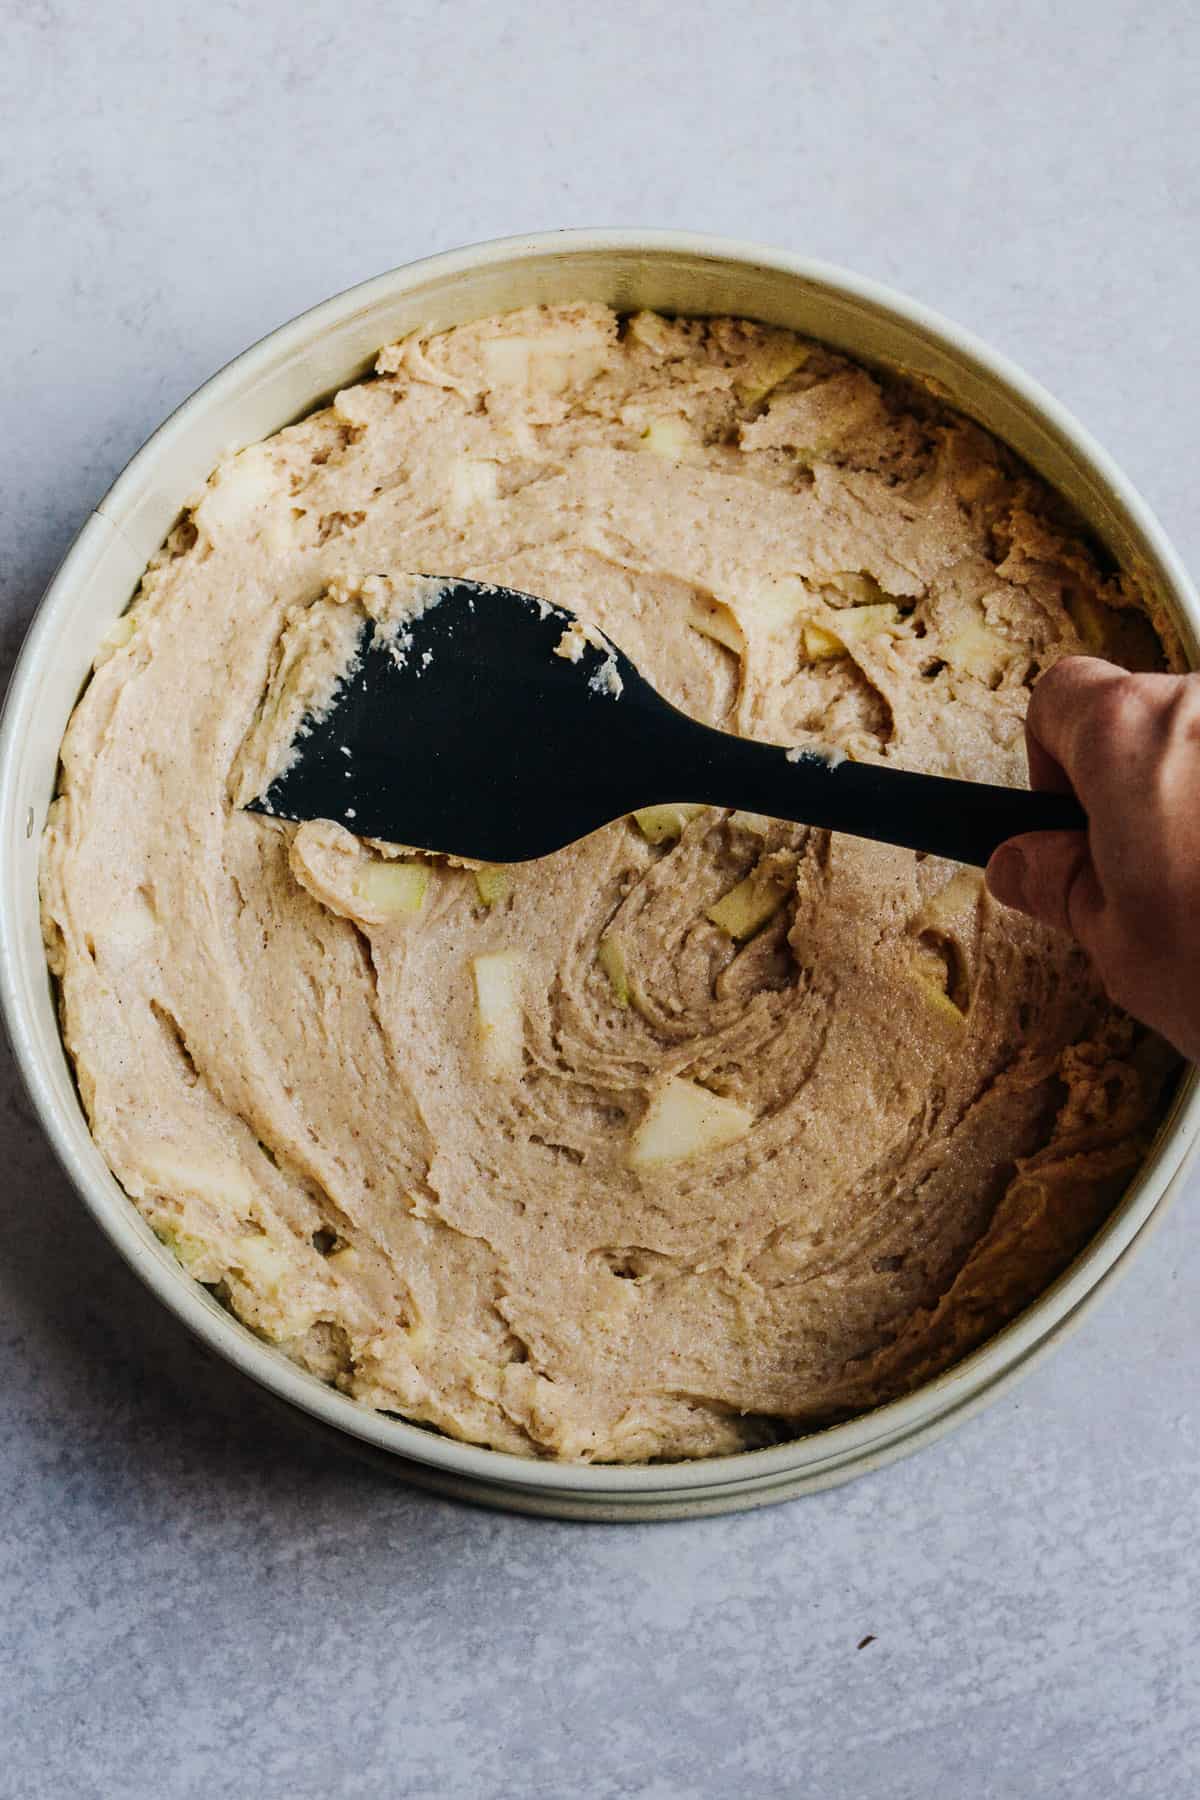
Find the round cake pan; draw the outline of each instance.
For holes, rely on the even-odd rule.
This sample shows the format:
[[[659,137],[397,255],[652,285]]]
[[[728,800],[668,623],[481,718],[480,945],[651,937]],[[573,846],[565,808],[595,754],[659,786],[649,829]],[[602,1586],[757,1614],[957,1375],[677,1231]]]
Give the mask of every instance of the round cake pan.
[[[93,1216],[140,1278],[206,1345],[324,1430],[397,1474],[455,1496],[534,1513],[605,1520],[675,1517],[754,1506],[830,1486],[896,1458],[944,1431],[1000,1392],[1064,1334],[1109,1284],[1177,1183],[1200,1132],[1200,1081],[1188,1071],[1145,1163],[1107,1223],[1065,1274],[1001,1333],[924,1389],[852,1421],[770,1448],[704,1461],[630,1467],[569,1465],[517,1457],[457,1442],[358,1404],[304,1372],[230,1316],[161,1246],[107,1168],[88,1130],[60,1035],[40,932],[37,887],[39,844],[56,777],[59,744],[102,635],[129,603],[148,560],[221,456],[290,423],[369,370],[379,347],[419,328],[443,328],[529,304],[586,299],[625,309],[741,315],[811,335],[869,362],[905,372],[1005,440],[1071,502],[1095,534],[1175,622],[1192,666],[1200,665],[1200,601],[1159,525],[1113,462],[1053,399],[1014,367],[942,318],[868,281],[803,258],[742,243],[674,233],[616,231],[550,234],[500,241],[441,255],[371,280],[284,325],[215,376],[161,425],[83,526],[37,612],[9,688],[0,733],[0,995],[12,1045],[35,1107],[61,1162]]]

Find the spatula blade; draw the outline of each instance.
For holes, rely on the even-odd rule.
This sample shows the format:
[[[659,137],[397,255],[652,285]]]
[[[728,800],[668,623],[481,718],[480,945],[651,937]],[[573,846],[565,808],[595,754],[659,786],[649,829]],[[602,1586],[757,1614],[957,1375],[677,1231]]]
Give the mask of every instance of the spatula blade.
[[[584,632],[573,614],[538,597],[488,584],[447,578],[439,597],[404,627],[403,652],[370,622],[365,623],[346,675],[326,713],[305,719],[290,762],[247,809],[287,820],[332,819],[361,836],[494,862],[520,861],[548,854],[593,831],[628,808],[614,797],[611,752],[618,720],[640,704],[665,705],[626,658],[598,632]]]

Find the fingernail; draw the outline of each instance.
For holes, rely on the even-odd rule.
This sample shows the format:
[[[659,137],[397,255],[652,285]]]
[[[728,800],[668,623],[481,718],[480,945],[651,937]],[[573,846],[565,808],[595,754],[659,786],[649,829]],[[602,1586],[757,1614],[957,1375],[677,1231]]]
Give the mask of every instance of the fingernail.
[[[1003,845],[995,852],[987,865],[986,878],[988,888],[996,899],[1007,906],[1023,909],[1025,904],[1025,859],[1023,853],[1013,845]]]

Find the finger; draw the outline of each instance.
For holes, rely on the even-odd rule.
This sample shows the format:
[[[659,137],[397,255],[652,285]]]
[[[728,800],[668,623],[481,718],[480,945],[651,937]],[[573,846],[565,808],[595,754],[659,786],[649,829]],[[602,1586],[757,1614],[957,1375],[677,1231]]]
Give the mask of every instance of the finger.
[[[1027,715],[1025,727],[1025,738],[1030,785],[1034,790],[1063,794],[1073,794],[1074,790],[1070,776],[1046,747],[1038,740]]]
[[[1010,840],[996,850],[986,869],[987,886],[997,900],[1073,936],[1087,947],[1093,937],[1103,903],[1100,889],[1091,861],[1086,833],[1071,831],[1033,832]]]
[[[1078,787],[1080,737],[1091,715],[1091,706],[1100,690],[1126,678],[1123,670],[1097,658],[1074,656],[1062,659],[1043,674],[1033,689],[1025,726],[1031,786],[1035,789],[1071,793]]]

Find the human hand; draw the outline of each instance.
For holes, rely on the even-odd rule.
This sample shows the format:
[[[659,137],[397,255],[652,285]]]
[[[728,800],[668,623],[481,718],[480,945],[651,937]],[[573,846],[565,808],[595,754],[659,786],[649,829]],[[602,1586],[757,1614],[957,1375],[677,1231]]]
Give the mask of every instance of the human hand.
[[[1112,1000],[1162,1034],[1191,1060],[1200,1062],[1200,675],[1134,674],[1092,657],[1069,657],[1050,668],[1034,688],[1025,725],[1032,787],[1076,794],[1088,814],[1088,831],[1035,832],[1009,840],[994,853],[987,867],[987,885],[997,899],[1073,936],[1088,952]]]

